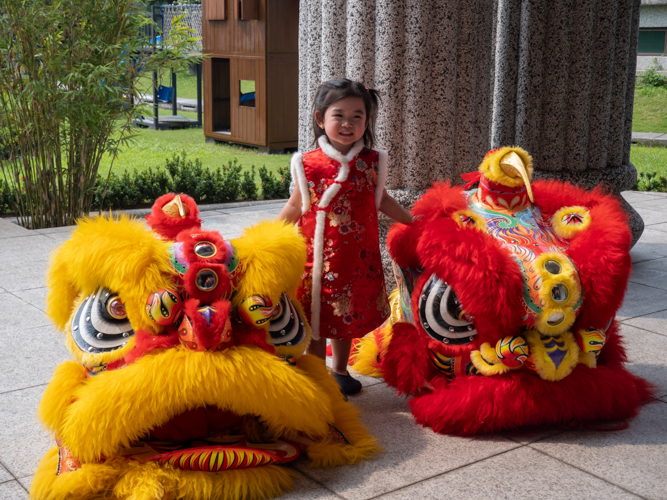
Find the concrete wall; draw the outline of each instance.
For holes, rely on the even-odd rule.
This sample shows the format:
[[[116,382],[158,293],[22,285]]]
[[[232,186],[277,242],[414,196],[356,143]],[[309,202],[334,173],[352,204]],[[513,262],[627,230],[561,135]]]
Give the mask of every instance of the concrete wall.
[[[667,57],[663,56],[637,56],[637,72],[642,72],[650,67],[654,67],[657,63],[660,67],[657,71],[662,74],[667,73]]]

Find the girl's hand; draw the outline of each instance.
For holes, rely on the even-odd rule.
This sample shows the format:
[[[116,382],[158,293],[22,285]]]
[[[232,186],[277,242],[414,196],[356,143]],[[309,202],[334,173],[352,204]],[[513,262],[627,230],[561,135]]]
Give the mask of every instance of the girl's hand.
[[[295,187],[293,192],[289,199],[281,211],[278,217],[278,220],[285,220],[294,225],[300,218],[302,214],[301,212],[302,200],[298,183],[295,183]]]
[[[411,224],[417,221],[423,217],[423,214],[419,214],[415,215],[413,213],[412,218],[413,219],[411,223]]]

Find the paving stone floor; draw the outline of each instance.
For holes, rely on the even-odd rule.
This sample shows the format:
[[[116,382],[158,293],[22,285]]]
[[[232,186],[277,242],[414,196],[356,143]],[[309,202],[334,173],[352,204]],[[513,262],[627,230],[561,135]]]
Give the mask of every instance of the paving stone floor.
[[[533,499],[537,498],[564,499],[667,499],[667,308],[667,194],[628,192],[623,194],[645,220],[646,230],[632,251],[633,271],[623,307],[618,315],[626,341],[631,369],[659,387],[656,400],[646,405],[626,430],[611,432],[548,430],[537,432],[520,432],[463,438],[439,435],[415,424],[405,402],[381,381],[363,376],[364,391],[353,399],[370,431],[378,437],[386,452],[373,460],[355,466],[330,469],[309,469],[303,461],[293,465],[298,474],[293,490],[283,497],[291,499],[397,499],[410,498]],[[0,500],[25,499],[38,460],[53,443],[35,418],[37,405],[56,365],[70,356],[45,314],[45,275],[49,253],[70,236],[71,228],[29,231],[0,218],[0,440]],[[237,237],[245,226],[278,214],[281,203],[203,211],[204,227],[219,230],[227,238]]]

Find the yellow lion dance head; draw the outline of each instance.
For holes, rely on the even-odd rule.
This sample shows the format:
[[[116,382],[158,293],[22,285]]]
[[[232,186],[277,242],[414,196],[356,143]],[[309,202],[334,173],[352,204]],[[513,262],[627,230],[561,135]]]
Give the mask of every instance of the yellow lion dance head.
[[[153,229],[126,217],[103,217],[81,220],[71,238],[53,253],[49,276],[48,314],[65,336],[66,345],[74,358],[58,366],[40,404],[39,415],[57,443],[41,460],[30,490],[31,498],[43,500],[108,498],[133,500],[262,498],[275,496],[291,486],[293,472],[282,466],[304,453],[314,466],[351,464],[378,452],[378,445],[360,423],[355,409],[344,400],[322,361],[304,354],[309,338],[309,327],[293,294],[305,264],[305,245],[295,228],[278,221],[260,222],[235,240],[227,241],[217,232],[201,230],[195,203],[187,197],[169,195],[158,199],[148,220]]]

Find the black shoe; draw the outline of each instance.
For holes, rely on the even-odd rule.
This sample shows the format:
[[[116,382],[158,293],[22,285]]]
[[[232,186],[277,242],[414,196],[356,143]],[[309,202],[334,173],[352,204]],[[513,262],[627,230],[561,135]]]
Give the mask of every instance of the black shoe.
[[[341,392],[345,395],[354,395],[359,393],[362,388],[362,383],[355,379],[348,373],[344,375],[340,374],[334,372],[333,374],[339,386]]]

